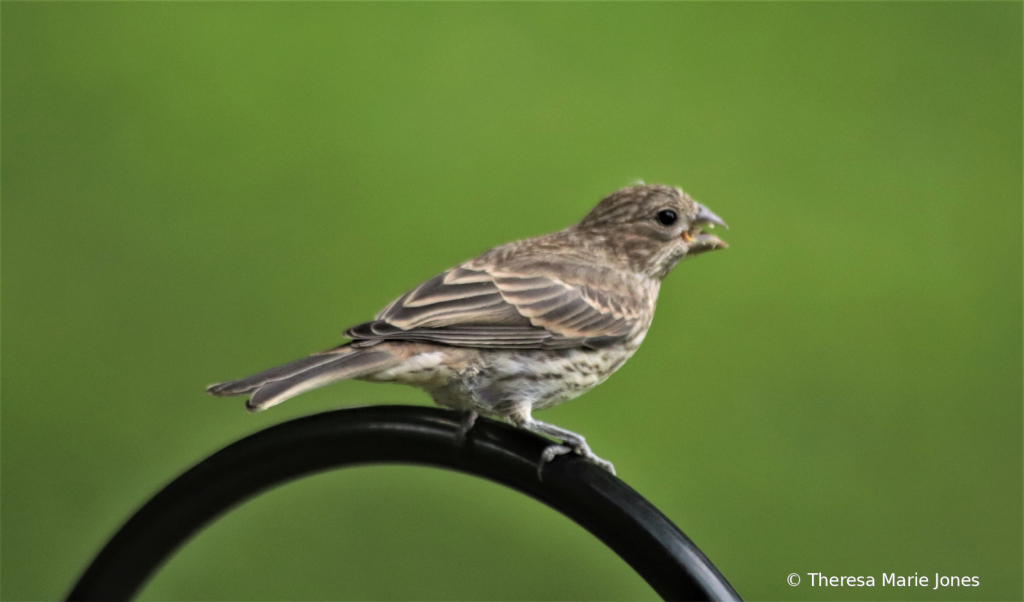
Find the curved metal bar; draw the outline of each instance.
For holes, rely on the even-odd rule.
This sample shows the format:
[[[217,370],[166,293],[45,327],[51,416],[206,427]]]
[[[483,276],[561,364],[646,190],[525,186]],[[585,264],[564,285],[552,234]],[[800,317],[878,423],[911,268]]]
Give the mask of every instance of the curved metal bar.
[[[184,542],[214,518],[253,495],[290,480],[329,469],[362,464],[385,463],[421,464],[453,469],[501,483],[545,503],[581,525],[616,552],[666,600],[740,600],[733,588],[694,544],[671,521],[625,483],[595,465],[575,455],[561,456],[544,467],[544,481],[538,480],[536,465],[549,440],[496,421],[479,419],[462,445],[455,444],[461,415],[444,409],[409,406],[377,406],[333,411],[297,419],[265,429],[225,447],[179,476],[138,510],[97,555],[67,597],[71,600],[130,600],[153,572]]]

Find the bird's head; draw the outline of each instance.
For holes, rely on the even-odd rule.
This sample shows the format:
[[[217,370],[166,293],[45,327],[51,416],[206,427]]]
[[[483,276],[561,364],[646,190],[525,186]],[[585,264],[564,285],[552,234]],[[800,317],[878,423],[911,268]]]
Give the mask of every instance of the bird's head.
[[[722,219],[677,188],[661,185],[637,185],[621,189],[604,198],[575,228],[580,234],[599,239],[604,247],[611,250],[614,258],[629,269],[659,279],[664,278],[682,258],[729,246],[724,241],[702,230],[719,225],[728,227]]]

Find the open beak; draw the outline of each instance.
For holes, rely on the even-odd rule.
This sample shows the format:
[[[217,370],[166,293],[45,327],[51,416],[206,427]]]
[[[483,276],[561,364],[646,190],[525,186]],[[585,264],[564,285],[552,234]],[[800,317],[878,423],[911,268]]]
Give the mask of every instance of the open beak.
[[[727,247],[729,246],[717,237],[703,231],[705,226],[711,229],[718,225],[728,229],[726,222],[701,204],[697,204],[698,212],[696,216],[692,221],[690,229],[683,232],[682,238],[688,245],[687,256]]]

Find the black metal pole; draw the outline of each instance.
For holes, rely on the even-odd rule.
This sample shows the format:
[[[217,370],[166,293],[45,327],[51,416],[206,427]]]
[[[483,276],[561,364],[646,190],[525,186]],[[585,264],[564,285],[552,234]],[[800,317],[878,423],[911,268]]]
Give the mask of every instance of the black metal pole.
[[[740,600],[737,594],[702,552],[665,516],[622,481],[577,455],[560,456],[544,467],[544,481],[538,480],[536,465],[549,440],[496,421],[479,419],[462,445],[455,444],[461,415],[447,410],[410,406],[377,406],[333,411],[289,421],[266,429],[227,446],[182,474],[137,511],[101,550],[69,594],[68,600],[129,600],[165,560],[194,533],[222,513],[255,494],[285,482],[328,469],[362,464],[385,463],[421,464],[449,468],[492,480],[524,493],[567,515],[615,551],[666,600]]]

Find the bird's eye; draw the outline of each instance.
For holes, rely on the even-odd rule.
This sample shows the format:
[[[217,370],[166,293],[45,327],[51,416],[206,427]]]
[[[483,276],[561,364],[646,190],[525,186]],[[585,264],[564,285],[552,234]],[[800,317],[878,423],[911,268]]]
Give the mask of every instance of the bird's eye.
[[[669,226],[673,224],[677,221],[677,216],[676,212],[672,210],[667,209],[660,211],[657,215],[657,219],[662,225]]]

